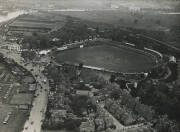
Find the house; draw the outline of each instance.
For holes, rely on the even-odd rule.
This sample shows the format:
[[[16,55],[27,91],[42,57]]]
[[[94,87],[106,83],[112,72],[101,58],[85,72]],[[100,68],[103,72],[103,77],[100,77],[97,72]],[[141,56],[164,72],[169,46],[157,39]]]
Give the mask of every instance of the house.
[[[53,109],[51,111],[51,115],[52,117],[65,118],[67,113],[67,111],[65,110],[61,110],[57,109],[59,110]]]
[[[64,46],[56,49],[59,51],[62,51],[68,49],[68,47],[66,46]]]
[[[57,42],[61,39],[55,38],[53,38],[52,40],[53,42]]]
[[[36,84],[29,84],[29,92],[30,92],[34,93],[36,89]]]
[[[15,66],[12,70],[12,73],[15,75],[24,75],[20,68],[16,67]]]
[[[43,50],[39,52],[39,55],[46,55],[52,51],[50,50]]]
[[[21,46],[18,44],[15,43],[7,45],[8,47],[7,46],[8,50],[12,51],[21,52]]]
[[[92,27],[89,27],[88,30],[92,31],[96,31],[96,29]]]
[[[66,118],[66,114],[67,114],[66,110],[51,110],[51,117],[56,125],[56,123],[63,123],[65,118]]]
[[[82,122],[79,128],[80,130],[80,132],[94,132],[95,130],[95,126],[93,121],[89,120],[90,121]]]
[[[67,114],[67,118],[73,119],[77,119],[78,118],[77,115],[76,115],[72,113],[67,113],[66,116]]]
[[[84,46],[85,45],[80,45],[80,48],[83,48]]]
[[[176,62],[176,58],[174,56],[170,56],[169,58],[169,62]]]
[[[84,96],[88,96],[92,97],[93,95],[93,93],[91,91],[87,90],[76,90],[76,95]]]
[[[31,84],[35,83],[35,79],[31,76],[25,76],[23,80],[23,82],[27,84]]]

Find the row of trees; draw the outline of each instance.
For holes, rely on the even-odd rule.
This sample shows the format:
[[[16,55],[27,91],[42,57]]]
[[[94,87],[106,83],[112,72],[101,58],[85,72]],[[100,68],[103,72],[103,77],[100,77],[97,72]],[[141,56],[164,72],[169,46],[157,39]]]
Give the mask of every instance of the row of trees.
[[[78,41],[92,38],[98,34],[99,30],[97,27],[95,30],[87,27],[89,26],[84,22],[79,20],[73,19],[75,18],[68,17],[66,24],[60,29],[51,33],[51,37],[54,37],[59,38],[61,43],[66,43]]]
[[[64,44],[87,39],[93,39],[99,33],[99,29],[98,27],[94,28],[92,28],[96,26],[89,27],[87,23],[85,21],[79,20],[76,19],[71,17],[67,17],[67,21],[65,25],[61,28],[48,33],[41,33],[33,32],[32,34],[26,35],[24,36],[23,41],[23,47],[21,48],[28,49],[45,49],[49,48],[53,46],[61,46]]]
[[[134,44],[138,47],[137,48],[149,47],[150,48],[158,51],[165,54],[170,54],[176,57],[180,57],[180,54],[178,50],[174,50],[176,49],[169,47],[171,46],[170,44],[166,46],[164,43],[170,42],[175,41],[173,42],[178,42],[178,39],[177,34],[179,34],[179,29],[175,34],[177,35],[172,36],[173,31],[174,32],[175,28],[171,31],[172,33],[167,33],[163,31],[153,31],[155,30],[149,31],[150,30],[141,29],[127,28],[125,29],[121,27],[109,27],[108,29],[104,29],[104,31],[102,32],[100,31],[99,33],[101,37],[105,38],[109,38],[113,40],[114,41],[121,41],[119,42],[126,41]],[[137,34],[141,34],[142,35],[137,35]],[[171,40],[168,39],[172,38],[171,39]],[[177,37],[174,37],[175,36]]]
[[[36,55],[36,52],[34,51],[26,50],[28,51],[24,51],[21,53],[21,57],[23,57],[26,61],[28,60],[32,61],[31,60],[35,59]]]
[[[42,34],[34,32],[32,35],[28,35],[24,36],[23,41],[23,47],[21,48],[26,49],[45,49],[51,47],[49,37],[49,35],[44,33],[45,34]]]

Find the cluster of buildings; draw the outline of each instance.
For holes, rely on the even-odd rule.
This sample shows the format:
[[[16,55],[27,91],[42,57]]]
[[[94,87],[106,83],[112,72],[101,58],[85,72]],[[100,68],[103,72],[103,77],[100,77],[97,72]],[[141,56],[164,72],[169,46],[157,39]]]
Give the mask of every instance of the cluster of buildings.
[[[1,48],[6,49],[10,51],[17,52],[15,53],[19,53],[23,50],[22,49],[21,45],[20,45],[16,43],[11,43],[13,44],[9,44],[1,46]]]
[[[84,82],[80,79],[79,81],[78,79],[72,82],[69,82],[69,77],[61,77],[61,81],[62,82],[58,83],[56,81],[51,78],[49,78],[50,91],[49,90],[48,101],[48,106],[44,123],[45,129],[57,129],[57,125],[58,125],[58,129],[64,128],[65,127],[66,129],[66,120],[70,119],[71,120],[80,121],[80,124],[77,126],[80,132],[86,132],[103,131],[107,129],[115,128],[115,126],[112,119],[101,107],[97,105],[97,101],[95,97],[94,96],[94,92],[95,92],[99,91],[93,87],[93,85]],[[77,108],[80,107],[75,108],[72,107],[76,106],[76,102],[78,103],[79,102],[83,103],[82,105],[77,103],[82,108]],[[84,104],[88,106],[82,107],[81,106]],[[77,114],[75,109],[79,109]],[[61,75],[65,76],[64,73],[61,73]],[[86,100],[81,100],[83,98]],[[47,116],[50,115],[52,116]]]
[[[17,92],[18,93],[14,94],[10,102],[11,105],[15,105],[16,106],[20,109],[25,110],[30,110],[32,106],[33,100],[36,90],[37,85],[35,80],[32,76],[32,75],[29,74],[21,71],[18,67],[15,67],[13,71],[12,71],[17,77],[18,78],[20,79],[22,83],[20,84],[22,85],[18,85]],[[18,77],[19,76],[21,77]]]

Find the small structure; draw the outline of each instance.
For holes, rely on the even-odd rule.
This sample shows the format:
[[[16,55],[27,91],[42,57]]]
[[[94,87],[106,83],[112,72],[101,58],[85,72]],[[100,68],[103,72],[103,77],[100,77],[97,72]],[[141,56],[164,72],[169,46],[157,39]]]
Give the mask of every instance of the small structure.
[[[55,38],[53,38],[52,40],[53,42],[57,42],[61,39]]]
[[[95,126],[93,121],[88,121],[86,122],[82,122],[79,129],[80,129],[80,132],[94,132],[95,130]]]
[[[67,114],[66,110],[51,110],[51,116],[53,120],[53,121],[55,124],[58,123],[63,123],[65,118],[66,118],[66,114]]]
[[[52,118],[53,117],[57,117],[64,118],[66,117],[66,112],[67,114],[66,110],[58,110],[55,109],[51,110],[52,115],[51,113]]]
[[[83,48],[84,46],[85,45],[80,45],[80,48]]]
[[[39,55],[46,55],[52,51],[50,50],[43,50],[39,52]]]
[[[35,83],[33,84],[29,84],[29,92],[35,93],[36,88],[36,84]]]
[[[93,93],[91,91],[87,90],[76,90],[76,94],[82,96],[88,96],[92,97],[93,95]]]
[[[59,51],[62,51],[68,49],[68,47],[66,46],[64,46],[56,49]]]
[[[169,58],[169,62],[175,62],[176,64],[176,58],[174,56],[170,56]]]
[[[8,50],[12,51],[21,52],[21,46],[18,44],[15,43],[7,45],[8,46]]]
[[[25,76],[25,79],[24,77],[23,82],[27,84],[31,84],[35,83],[35,79],[31,76]]]
[[[12,73],[15,75],[24,75],[24,74],[21,70],[21,69],[15,66],[12,70]]]

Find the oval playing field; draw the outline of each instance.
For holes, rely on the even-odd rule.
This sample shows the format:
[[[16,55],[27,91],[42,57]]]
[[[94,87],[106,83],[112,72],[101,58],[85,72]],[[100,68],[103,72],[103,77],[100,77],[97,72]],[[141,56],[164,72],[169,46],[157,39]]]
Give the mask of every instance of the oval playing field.
[[[62,62],[75,63],[82,63],[85,65],[91,66],[104,68],[106,69],[115,71],[120,72],[140,72],[145,71],[155,66],[155,60],[153,60],[150,56],[145,53],[138,51],[135,49],[130,48],[123,46],[118,46],[120,47],[108,45],[95,45],[97,46],[93,46],[81,48],[77,48],[69,50],[58,52],[56,56],[55,57],[57,62],[62,63]]]

